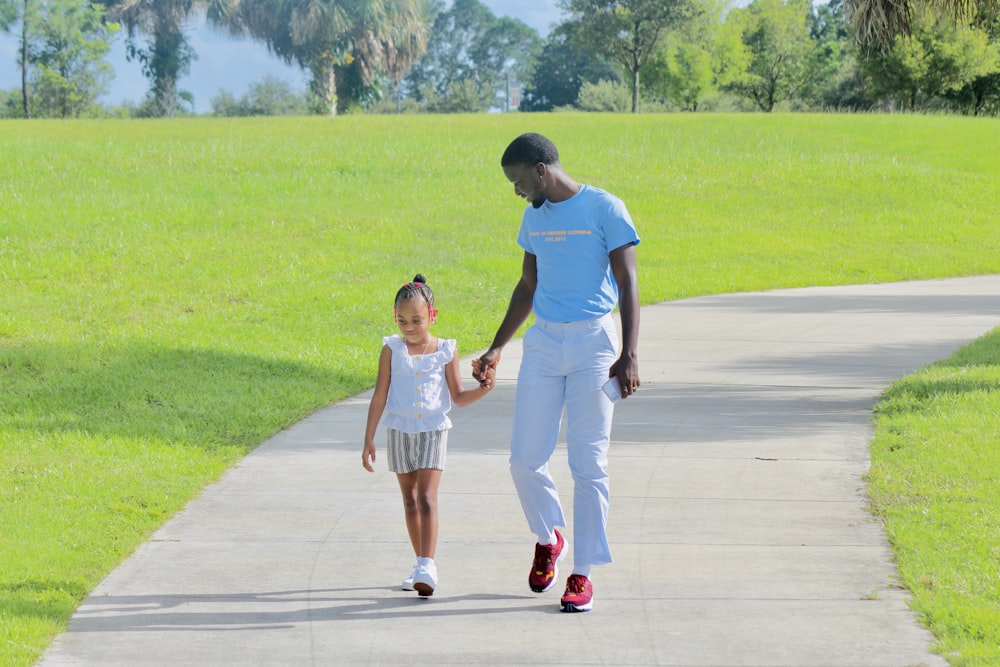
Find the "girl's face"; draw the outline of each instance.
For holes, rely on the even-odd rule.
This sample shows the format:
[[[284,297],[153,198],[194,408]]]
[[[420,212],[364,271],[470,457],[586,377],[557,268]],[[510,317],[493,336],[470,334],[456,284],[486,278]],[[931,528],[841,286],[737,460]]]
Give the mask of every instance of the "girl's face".
[[[430,309],[426,300],[420,297],[400,301],[396,307],[396,322],[399,328],[401,336],[409,343],[423,343],[428,339],[430,322]]]

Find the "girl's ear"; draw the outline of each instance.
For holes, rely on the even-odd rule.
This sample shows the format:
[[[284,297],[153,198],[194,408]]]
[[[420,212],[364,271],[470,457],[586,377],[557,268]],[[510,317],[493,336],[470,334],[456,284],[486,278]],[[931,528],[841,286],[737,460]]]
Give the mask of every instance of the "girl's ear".
[[[430,306],[429,311],[429,321],[432,325],[435,321],[438,313],[438,310]]]

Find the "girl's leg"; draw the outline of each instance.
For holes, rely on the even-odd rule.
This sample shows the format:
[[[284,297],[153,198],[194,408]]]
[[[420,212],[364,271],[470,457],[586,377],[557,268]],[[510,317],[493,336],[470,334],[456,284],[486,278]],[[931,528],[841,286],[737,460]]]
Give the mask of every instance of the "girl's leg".
[[[414,545],[418,557],[434,558],[435,554],[438,535],[438,489],[442,473],[440,469],[425,468],[415,471],[416,482],[413,496],[415,504],[417,519],[417,536]],[[415,537],[411,533],[411,541]]]
[[[397,479],[401,490],[406,527],[415,555],[421,556],[421,541],[422,523],[418,500],[418,479],[420,470],[408,473],[397,473]]]

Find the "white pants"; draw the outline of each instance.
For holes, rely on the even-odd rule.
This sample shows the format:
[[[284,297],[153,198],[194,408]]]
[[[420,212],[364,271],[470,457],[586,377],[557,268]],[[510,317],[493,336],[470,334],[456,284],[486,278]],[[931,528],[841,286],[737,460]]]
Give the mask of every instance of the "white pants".
[[[564,407],[567,417],[567,441],[568,461],[574,482],[573,508],[574,512],[573,545],[575,566],[598,565],[612,562],[606,534],[609,494],[607,459],[614,404],[601,389],[618,354],[618,334],[611,314],[594,319],[569,323],[553,323],[538,319],[525,335],[515,401],[510,463],[511,474],[530,530],[541,538],[566,524],[557,489],[548,469],[548,462],[556,446]]]

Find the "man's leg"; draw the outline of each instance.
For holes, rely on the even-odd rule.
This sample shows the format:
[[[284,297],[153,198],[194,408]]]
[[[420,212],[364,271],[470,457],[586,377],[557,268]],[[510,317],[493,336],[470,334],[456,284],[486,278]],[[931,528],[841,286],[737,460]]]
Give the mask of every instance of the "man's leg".
[[[573,342],[579,346],[574,356],[581,361],[577,368],[567,379],[567,444],[569,465],[574,481],[574,571],[589,575],[589,566],[610,563],[612,559],[606,533],[606,527],[610,496],[607,460],[614,405],[603,392],[601,387],[608,377],[608,371],[617,356],[617,333],[612,319],[608,317],[593,322],[595,330],[584,332]]]
[[[561,352],[552,348],[557,341],[534,325],[525,335],[523,356],[516,392],[511,444],[510,470],[529,528],[543,543],[554,535],[555,528],[566,525],[556,486],[549,472],[548,463],[557,443],[565,395],[565,381],[551,362],[560,358]]]

